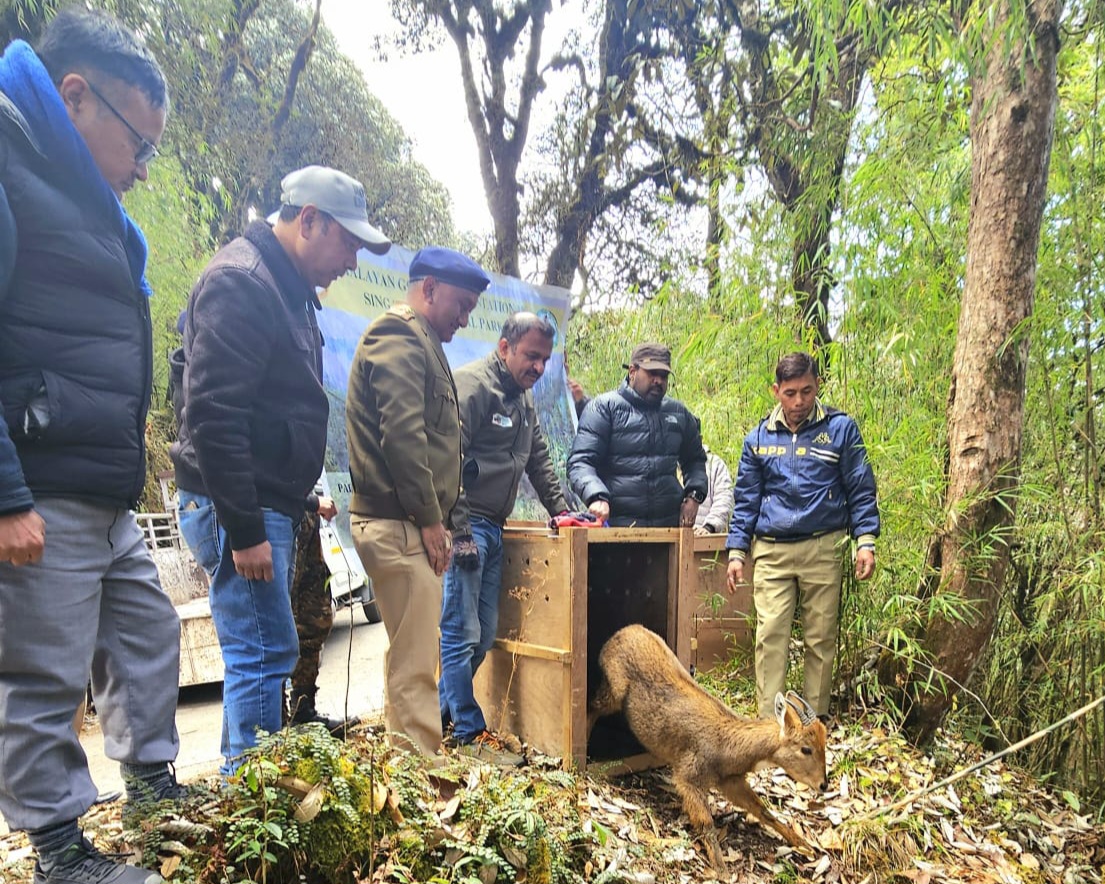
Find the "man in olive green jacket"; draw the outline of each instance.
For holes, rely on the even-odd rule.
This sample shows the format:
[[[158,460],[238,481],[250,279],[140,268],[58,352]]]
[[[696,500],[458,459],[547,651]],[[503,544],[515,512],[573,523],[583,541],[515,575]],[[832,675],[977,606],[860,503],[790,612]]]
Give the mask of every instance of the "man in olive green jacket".
[[[512,315],[504,324],[496,350],[484,358],[461,367],[456,376],[462,422],[463,486],[454,515],[454,556],[445,577],[441,627],[441,680],[439,686],[442,718],[453,723],[453,738],[462,752],[499,763],[516,764],[522,761],[491,733],[473,693],[473,676],[493,644],[497,630],[503,554],[503,526],[514,507],[522,474],[528,475],[541,501],[551,516],[568,509],[537,417],[532,388],[543,375],[553,348],[555,332],[549,322],[527,311]]]
[[[448,565],[451,551],[451,515],[460,491],[460,427],[456,388],[442,347],[467,320],[490,279],[477,263],[454,251],[438,247],[420,249],[410,264],[407,303],[394,306],[369,325],[353,357],[346,407],[350,473],[354,491],[350,505],[352,534],[358,555],[374,585],[377,603],[391,643],[385,660],[385,712],[388,729],[402,738],[407,747],[430,757],[439,751],[442,737],[436,679],[438,660],[437,630],[442,596],[441,577]]]

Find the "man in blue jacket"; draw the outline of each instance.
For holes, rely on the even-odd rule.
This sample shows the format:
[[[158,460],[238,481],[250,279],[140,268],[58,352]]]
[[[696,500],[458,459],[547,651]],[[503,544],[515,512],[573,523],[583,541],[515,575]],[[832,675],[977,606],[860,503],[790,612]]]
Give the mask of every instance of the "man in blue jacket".
[[[119,202],[136,181],[144,181],[164,129],[169,98],[163,73],[143,42],[109,16],[72,7],[56,15],[36,49],[16,40],[0,59],[0,343],[0,574],[0,810],[12,829],[25,830],[38,856],[34,884],[137,884],[162,880],[155,873],[125,865],[97,851],[82,835],[77,822],[98,796],[72,723],[90,674],[108,756],[121,762],[129,800],[175,798],[183,795],[170,768],[180,746],[175,726],[179,655],[179,623],[133,515],[146,477],[144,433],[153,375],[146,239]]]
[[[726,545],[730,551],[727,578],[730,594],[745,580],[745,565],[750,559],[754,567],[753,588],[757,619],[755,661],[759,715],[772,717],[774,696],[784,689],[789,641],[796,608],[800,597],[805,641],[804,696],[821,718],[828,715],[842,580],[841,547],[849,535],[856,539],[855,575],[860,581],[872,577],[875,565],[875,540],[881,531],[875,480],[857,424],[850,416],[820,403],[818,365],[807,353],[792,353],[778,361],[772,391],[778,405],[745,439],[737,474],[734,509]]]

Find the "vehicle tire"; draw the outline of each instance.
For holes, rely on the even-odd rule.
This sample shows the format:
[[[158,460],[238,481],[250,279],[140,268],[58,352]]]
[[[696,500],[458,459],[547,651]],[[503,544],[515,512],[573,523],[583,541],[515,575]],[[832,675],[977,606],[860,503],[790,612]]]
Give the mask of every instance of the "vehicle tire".
[[[366,619],[369,624],[376,624],[382,622],[382,617],[380,613],[375,598],[362,602],[362,609]]]

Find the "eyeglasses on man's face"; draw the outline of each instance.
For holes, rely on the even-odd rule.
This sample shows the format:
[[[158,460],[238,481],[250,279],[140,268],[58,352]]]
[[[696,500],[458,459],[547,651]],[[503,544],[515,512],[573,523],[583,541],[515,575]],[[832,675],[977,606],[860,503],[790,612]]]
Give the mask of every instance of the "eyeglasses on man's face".
[[[97,98],[116,118],[122,122],[139,143],[139,147],[134,156],[134,162],[138,165],[146,164],[159,155],[158,147],[140,134],[135,128],[90,81],[86,81],[90,89]]]

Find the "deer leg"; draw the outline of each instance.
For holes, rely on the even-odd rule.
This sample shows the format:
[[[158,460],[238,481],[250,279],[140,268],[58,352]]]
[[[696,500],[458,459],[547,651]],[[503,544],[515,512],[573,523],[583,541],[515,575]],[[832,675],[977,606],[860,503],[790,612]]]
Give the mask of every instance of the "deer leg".
[[[589,741],[593,726],[599,718],[618,712],[621,708],[624,697],[616,695],[610,682],[604,675],[598,689],[588,705],[588,711],[586,737]]]
[[[812,852],[809,844],[792,828],[783,824],[771,813],[745,779],[743,775],[727,777],[721,784],[721,790],[727,799],[748,813],[763,825],[769,827],[795,848],[807,853]]]
[[[701,789],[686,778],[673,771],[673,783],[682,800],[683,809],[689,819],[693,829],[703,840],[709,861],[716,871],[725,872],[726,866],[713,817],[708,805],[706,792]]]

